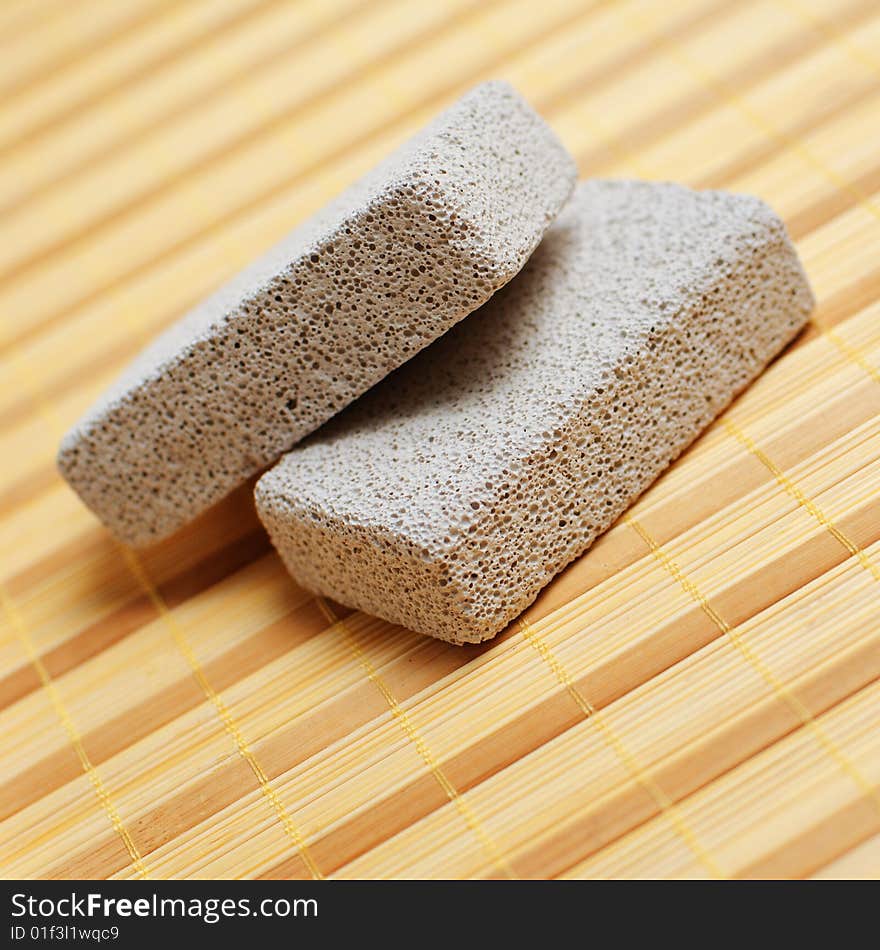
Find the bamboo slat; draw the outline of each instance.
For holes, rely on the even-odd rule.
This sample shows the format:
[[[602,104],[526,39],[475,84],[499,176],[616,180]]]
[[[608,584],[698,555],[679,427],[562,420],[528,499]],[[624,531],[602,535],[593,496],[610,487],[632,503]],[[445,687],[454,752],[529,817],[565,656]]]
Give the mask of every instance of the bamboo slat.
[[[880,152],[871,133],[880,105],[880,12],[871,0],[617,0],[449,0],[431,5],[404,0],[241,0],[65,4],[42,0],[0,9],[0,315],[0,599],[0,873],[8,877],[880,877],[880,269]],[[785,217],[820,301],[810,327],[585,556],[569,567],[497,641],[456,649],[311,597],[290,582],[259,528],[247,485],[175,538],[137,555],[118,547],[57,477],[53,460],[58,437],[147,339],[361,173],[467,86],[491,76],[512,80],[553,124],[587,175],[648,177],[761,194]]]

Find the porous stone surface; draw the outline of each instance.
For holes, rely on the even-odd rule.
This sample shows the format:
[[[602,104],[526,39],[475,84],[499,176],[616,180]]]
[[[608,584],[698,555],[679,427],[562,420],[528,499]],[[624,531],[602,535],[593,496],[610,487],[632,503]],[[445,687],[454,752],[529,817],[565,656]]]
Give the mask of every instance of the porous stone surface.
[[[802,328],[814,304],[810,288],[782,222],[760,199],[718,192],[695,192],[672,184],[596,181],[581,185],[521,274],[472,318],[459,325],[279,462],[256,485],[258,512],[290,572],[305,587],[417,631],[457,643],[481,641],[496,634],[524,609],[550,579],[590,545]]]
[[[170,534],[247,479],[485,301],[519,271],[570,194],[577,178],[574,162],[546,124],[507,83],[489,82],[473,89],[395,153],[156,340],[63,440],[57,460],[62,474],[92,510],[124,541],[141,546]]]

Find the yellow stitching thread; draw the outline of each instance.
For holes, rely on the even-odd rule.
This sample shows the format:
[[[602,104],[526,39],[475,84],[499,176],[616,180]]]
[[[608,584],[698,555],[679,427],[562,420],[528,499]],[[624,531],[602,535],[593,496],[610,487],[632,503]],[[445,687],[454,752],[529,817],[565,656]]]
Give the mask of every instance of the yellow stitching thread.
[[[861,190],[815,156],[813,152],[797,138],[774,127],[740,97],[730,91],[725,81],[706,72],[687,55],[675,40],[663,33],[653,33],[653,24],[629,10],[629,19],[638,22],[642,28],[669,49],[670,55],[686,68],[701,84],[714,91],[717,96],[736,108],[766,135],[777,140],[800,155],[802,159],[822,174],[841,191],[848,193],[855,198],[857,204],[880,220],[880,209]]]
[[[248,745],[228,707],[209,682],[184,632],[149,577],[133,550],[120,544],[120,549],[130,570],[147,594],[157,611],[168,626],[177,647],[190,666],[193,674],[203,692],[215,707],[227,732],[234,741],[239,753],[251,768],[258,781],[263,794],[272,806],[285,831],[296,847],[313,878],[317,880],[323,879],[323,875],[310,853],[301,833],[291,818],[265,772]]]
[[[509,878],[516,878],[515,873],[466,801],[462,798],[447,777],[423,738],[411,720],[406,710],[401,706],[368,657],[343,619],[337,617],[323,596],[316,595],[315,599],[325,617],[331,624],[336,625],[343,634],[349,647],[362,667],[369,680],[377,687],[407,737],[413,744],[430,771],[468,827],[472,831],[498,868]]]
[[[875,382],[880,383],[880,370],[873,366],[860,349],[842,338],[835,329],[827,328],[820,324],[814,319],[813,323],[840,351],[846,357],[867,373]]]
[[[684,65],[705,85],[720,93],[720,97],[733,104],[767,135],[783,142],[796,151],[807,161],[822,172],[836,187],[854,196],[858,204],[880,219],[880,211],[860,190],[823,163],[802,143],[772,126],[738,97],[728,91],[726,84],[700,69],[680,49],[675,41],[661,34],[659,38]],[[755,444],[735,423],[726,417],[722,421],[728,431],[762,462],[774,475],[781,486],[841,543],[876,580],[880,581],[880,570],[872,563],[863,550],[839,530],[821,511]],[[876,381],[880,382],[880,373],[857,348],[843,340],[834,330],[826,328],[814,320],[814,324],[846,356]],[[644,25],[644,20],[634,16]]]
[[[773,475],[782,488],[842,545],[850,555],[857,558],[862,567],[870,573],[876,580],[880,581],[880,569],[868,557],[864,550],[841,531],[825,513],[810,499],[803,492],[792,479],[783,472],[756,444],[747,433],[726,417],[722,421],[728,433],[738,441],[764,465]]]
[[[31,663],[35,668],[41,681],[64,728],[81,764],[114,828],[121,838],[140,877],[146,880],[148,872],[141,855],[130,834],[126,828],[99,773],[87,754],[78,731],[58,692],[46,667],[31,640],[23,619],[17,610],[11,597],[2,585],[0,585],[0,598],[13,630],[20,641]],[[39,387],[32,387],[25,371],[24,376],[38,409],[50,431],[60,431],[60,421],[53,407],[45,400]]]
[[[730,637],[746,658],[815,733],[822,744],[864,791],[880,805],[880,793],[858,770],[835,745],[796,696],[785,687],[718,614],[697,587],[684,576],[679,568],[660,548],[640,525],[628,515],[623,519],[637,531],[661,563],[714,621],[722,632]],[[839,189],[853,196],[858,204],[880,220],[880,211],[860,190],[823,163],[801,142],[775,128],[738,97],[728,91],[726,83],[702,71],[679,49],[677,43],[661,34],[658,39],[671,49],[672,54],[703,83],[737,108],[767,135],[784,143],[820,172]],[[880,580],[880,572],[863,551],[840,531],[766,455],[758,449],[752,440],[726,417],[723,421],[728,431],[741,441],[774,475],[785,490],[832,534],[876,579]],[[857,350],[845,343],[834,332],[818,327],[844,353],[876,379],[874,368]]]
[[[142,879],[148,879],[148,872],[138,848],[123,822],[97,769],[91,761],[85,749],[80,735],[46,667],[33,644],[24,621],[4,586],[0,584],[0,601],[12,627],[30,661],[37,671],[41,682],[49,697],[56,714],[61,722],[75,751],[80,763],[113,827],[122,840],[133,864]]]
[[[561,685],[565,688],[587,720],[595,722],[602,732],[605,739],[639,784],[643,786],[686,844],[714,878],[723,879],[725,875],[685,821],[676,805],[655,781],[641,767],[608,722],[605,716],[586,699],[558,659],[532,626],[525,619],[521,619],[519,625],[526,639],[552,671]]]
[[[658,37],[663,44],[671,48],[670,53],[681,63],[702,83],[714,91],[719,98],[733,105],[766,135],[779,141],[799,154],[807,162],[822,173],[836,187],[854,197],[858,205],[880,219],[880,211],[861,190],[822,162],[799,140],[776,128],[734,94],[729,91],[725,82],[712,76],[694,64],[693,60],[682,51],[678,43],[661,33]],[[880,383],[880,373],[858,348],[846,342],[833,330],[824,326],[814,316],[810,322],[838,348],[841,353],[861,368],[876,381]],[[840,45],[858,51],[834,30],[815,20],[815,26],[832,36]],[[863,61],[876,71],[880,71],[880,65],[865,57]],[[631,14],[631,18],[639,21],[644,28],[646,23],[645,19]],[[628,149],[624,149],[625,154],[634,154]],[[786,6],[785,0],[776,0]],[[808,19],[803,13],[801,18]]]
[[[810,729],[824,749],[880,809],[880,790],[863,775],[814,718],[809,710],[790,688],[780,680],[734,628],[725,622],[711,606],[707,598],[693,582],[689,580],[678,565],[639,522],[627,514],[623,519],[641,538],[657,561],[682,587],[714,621],[722,633],[729,638],[743,656],[771,687],[774,693],[792,709],[806,727]]]
[[[834,26],[819,18],[811,15],[789,0],[777,0],[777,3],[800,19],[820,32],[833,43],[842,47],[855,59],[875,73],[880,74],[880,61],[876,60],[851,41]]]
[[[665,554],[660,547],[635,518],[627,513],[622,520],[637,532],[663,566],[721,631],[724,634],[730,634],[731,629],[727,623],[717,612],[695,584],[688,579],[675,562]]]
[[[187,661],[202,691],[215,707],[227,732],[234,741],[239,752],[254,772],[262,791],[275,810],[286,833],[295,844],[313,878],[322,879],[322,874],[309,853],[306,843],[284,807],[278,795],[244,738],[226,705],[210,684],[195,655],[184,633],[133,551],[116,540],[116,543],[130,572],[148,596],[171,633],[177,648]],[[32,391],[38,409],[52,431],[56,433],[62,429],[59,417],[38,386],[33,386],[28,378],[29,387]],[[44,669],[41,660],[38,672],[42,678]]]

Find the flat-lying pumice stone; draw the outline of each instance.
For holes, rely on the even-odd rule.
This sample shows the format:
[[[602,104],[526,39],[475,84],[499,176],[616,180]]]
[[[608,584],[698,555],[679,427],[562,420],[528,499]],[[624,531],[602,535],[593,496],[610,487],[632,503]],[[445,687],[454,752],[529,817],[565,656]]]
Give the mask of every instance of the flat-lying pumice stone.
[[[546,124],[507,83],[493,82],[477,86],[393,155],[165,333],[139,357],[62,441],[58,462],[62,474],[92,510],[122,540],[140,546],[170,534],[246,480],[484,302],[519,271],[570,194],[576,179],[575,163]]]
[[[265,474],[255,488],[258,511],[291,574],[305,587],[419,632],[461,644],[489,639],[522,611],[552,577],[586,549],[802,328],[815,302],[782,221],[759,199],[717,192],[695,192],[672,184],[596,181],[581,185],[521,274],[481,310],[397,372]]]

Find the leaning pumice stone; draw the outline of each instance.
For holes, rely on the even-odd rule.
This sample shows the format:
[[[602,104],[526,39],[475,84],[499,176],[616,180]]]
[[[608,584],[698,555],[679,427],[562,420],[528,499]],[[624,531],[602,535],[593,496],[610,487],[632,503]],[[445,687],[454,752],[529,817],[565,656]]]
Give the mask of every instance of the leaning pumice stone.
[[[526,607],[548,581],[589,546],[803,327],[815,301],[782,221],[759,199],[717,192],[696,192],[670,184],[597,181],[582,185],[519,276],[481,310],[397,372],[263,475],[256,488],[257,509],[289,571],[305,587],[419,632],[459,644],[492,638]]]
[[[545,122],[505,83],[493,82],[476,87],[370,173],[160,337],[132,365],[62,441],[58,462],[62,474],[87,504],[120,539],[138,546],[167,536],[239,485],[480,305],[519,271],[572,191],[577,174],[573,161]]]

